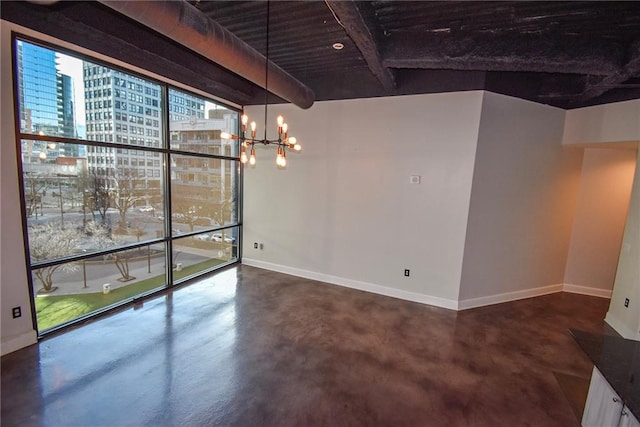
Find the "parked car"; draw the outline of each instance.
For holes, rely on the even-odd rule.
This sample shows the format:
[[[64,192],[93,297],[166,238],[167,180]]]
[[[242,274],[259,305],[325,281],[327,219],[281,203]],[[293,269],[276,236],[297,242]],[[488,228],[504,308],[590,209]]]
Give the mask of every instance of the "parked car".
[[[210,240],[210,236],[207,234],[199,234],[194,236],[195,239],[204,241],[208,241]]]
[[[222,233],[215,233],[211,236],[211,240],[217,242],[222,242],[223,240]],[[228,234],[224,234],[224,242],[227,243],[234,243],[236,238]]]
[[[155,210],[156,209],[152,206],[150,205],[146,205],[138,208],[139,211],[142,212],[154,212]]]

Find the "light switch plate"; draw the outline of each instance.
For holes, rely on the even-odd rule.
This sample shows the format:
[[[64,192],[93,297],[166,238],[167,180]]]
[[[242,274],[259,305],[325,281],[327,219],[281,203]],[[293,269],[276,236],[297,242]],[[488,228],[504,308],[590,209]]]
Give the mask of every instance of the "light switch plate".
[[[418,175],[413,175],[411,176],[410,177],[410,183],[413,184],[420,184],[420,176]]]

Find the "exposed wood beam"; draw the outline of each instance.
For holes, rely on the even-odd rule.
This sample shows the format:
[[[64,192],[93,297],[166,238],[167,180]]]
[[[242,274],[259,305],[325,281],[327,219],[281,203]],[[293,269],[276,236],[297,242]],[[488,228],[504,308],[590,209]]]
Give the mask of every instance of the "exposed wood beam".
[[[191,86],[240,105],[244,104],[253,98],[256,87],[247,81],[236,76],[219,66],[177,45],[171,43],[132,21],[128,20],[96,3],[78,2],[62,2],[52,7],[39,6],[24,2],[4,2],[2,6],[2,18],[91,50],[117,59]]]
[[[384,66],[394,68],[440,69],[463,70],[514,71],[601,75],[608,75],[618,72],[626,54],[624,47],[618,44],[576,37],[548,38],[531,35],[501,35],[465,36],[445,34],[403,33],[389,36],[383,48]]]
[[[268,87],[270,92],[304,109],[311,107],[315,97],[312,90],[302,82],[295,78],[250,45],[184,0],[179,1],[171,0],[139,1],[98,0],[104,5],[148,27],[193,51],[259,86],[267,88],[267,73],[264,68],[268,69]]]
[[[614,73],[603,78],[594,84],[587,83],[585,90],[581,93],[576,102],[582,102],[600,96],[610,90],[617,88],[622,87],[623,83],[631,78],[640,76],[640,39],[636,39],[631,45],[629,51],[629,58],[625,65]]]
[[[387,92],[393,92],[396,86],[394,75],[388,68],[383,65],[380,53],[375,41],[375,37],[357,6],[355,1],[325,0],[326,4],[334,13],[348,35],[362,54],[368,66],[371,71],[382,85]]]

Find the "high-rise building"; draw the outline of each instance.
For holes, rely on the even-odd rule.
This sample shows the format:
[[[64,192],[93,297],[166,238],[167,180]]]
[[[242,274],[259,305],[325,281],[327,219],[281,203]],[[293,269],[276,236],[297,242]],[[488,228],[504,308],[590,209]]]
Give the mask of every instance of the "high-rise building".
[[[19,102],[21,121],[21,131],[29,133],[40,133],[58,135],[59,118],[58,113],[58,80],[56,66],[55,51],[28,43],[18,41],[17,49],[19,77]]]
[[[75,127],[75,115],[73,99],[73,82],[70,76],[62,74],[58,71],[56,51],[25,42],[17,41],[17,53],[19,80],[18,97],[20,116],[20,124],[22,132],[75,138],[77,134]],[[23,149],[23,160],[28,163],[40,160],[43,154],[50,160],[62,155],[69,157],[78,157],[79,153],[75,152],[66,152],[71,146],[51,145],[47,146],[44,142],[25,141]]]
[[[57,88],[58,102],[58,121],[61,126],[61,131],[62,135],[77,138],[77,131],[75,125],[75,115],[73,89],[73,82],[70,76],[63,74],[58,74]]]
[[[108,142],[130,145],[131,149],[88,146],[87,151],[89,172],[104,176],[112,175],[118,170],[130,169],[136,171],[137,176],[146,180],[160,180],[162,173],[162,161],[159,153],[137,150],[135,146],[160,147],[162,142],[162,115],[161,111],[162,95],[160,86],[147,80],[109,68],[85,62],[83,68],[86,120],[86,136],[88,140]],[[204,101],[200,98],[177,91],[171,91],[169,110],[171,120],[198,119],[204,118]]]

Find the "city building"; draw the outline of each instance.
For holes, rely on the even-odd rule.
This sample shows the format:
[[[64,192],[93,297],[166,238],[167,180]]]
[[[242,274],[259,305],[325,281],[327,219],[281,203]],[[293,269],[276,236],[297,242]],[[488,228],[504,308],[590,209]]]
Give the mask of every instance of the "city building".
[[[85,94],[86,129],[86,139],[95,141],[112,142],[132,145],[131,149],[87,146],[87,152],[89,172],[102,176],[113,175],[116,169],[135,167],[139,177],[148,180],[160,181],[162,173],[162,161],[159,153],[139,152],[134,146],[160,147],[162,138],[160,108],[162,101],[162,94],[158,85],[132,75],[84,61],[83,66],[83,82]],[[204,102],[202,98],[173,90],[170,95],[170,120],[188,120],[205,119]]]
[[[18,42],[17,53],[18,69],[23,70],[18,90],[21,120],[20,126],[23,132],[30,133],[75,138],[77,134],[75,123],[75,111],[73,97],[73,79],[69,76],[59,72],[57,66],[57,56],[53,50],[30,43]],[[60,156],[78,157],[82,154],[78,150],[68,151],[71,147],[48,145],[39,142],[27,141],[23,147],[23,157],[27,163],[40,163],[43,157],[52,160]]]

